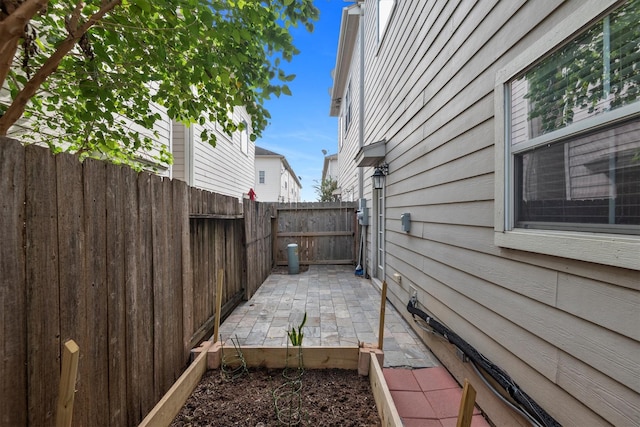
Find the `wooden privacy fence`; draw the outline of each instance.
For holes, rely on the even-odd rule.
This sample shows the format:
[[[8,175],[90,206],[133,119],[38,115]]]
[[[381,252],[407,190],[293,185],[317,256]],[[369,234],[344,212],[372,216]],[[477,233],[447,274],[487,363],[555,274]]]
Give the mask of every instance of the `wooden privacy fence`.
[[[293,243],[298,244],[299,264],[353,264],[357,257],[357,228],[356,211],[358,205],[354,202],[313,202],[315,203],[277,204],[277,232],[274,252],[277,265],[287,265],[288,259],[288,245]]]
[[[72,424],[92,426],[136,426],[178,377],[187,364],[190,350],[213,326],[216,270],[225,269],[223,303],[228,311],[247,292],[249,276],[254,291],[269,273],[254,267],[271,263],[271,234],[263,231],[260,250],[251,253],[251,274],[247,274],[246,248],[258,240],[245,236],[245,230],[270,230],[270,215],[249,215],[254,221],[265,220],[267,225],[245,224],[238,199],[192,189],[184,183],[93,160],[80,163],[75,156],[63,154],[53,156],[46,150],[0,137],[0,371],[0,426],[41,426],[54,424],[62,349],[67,339],[74,339],[81,349]],[[263,207],[248,205],[259,212]]]
[[[275,224],[275,218],[276,212],[274,203],[258,203],[244,198],[244,206],[243,210],[245,219],[246,252],[247,260],[246,285],[247,283],[245,299],[251,298],[258,288],[269,275],[273,266],[273,253],[272,249],[274,238],[272,238],[273,224]]]

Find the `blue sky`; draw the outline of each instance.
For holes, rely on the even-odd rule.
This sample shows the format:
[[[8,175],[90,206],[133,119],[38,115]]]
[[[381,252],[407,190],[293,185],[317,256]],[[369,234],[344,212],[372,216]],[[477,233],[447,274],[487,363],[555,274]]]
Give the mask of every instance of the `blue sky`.
[[[315,23],[314,33],[309,33],[302,27],[293,30],[294,43],[301,53],[293,58],[292,63],[284,63],[282,67],[287,74],[296,74],[295,80],[289,84],[293,96],[283,96],[268,101],[265,106],[272,116],[269,125],[263,133],[262,137],[256,141],[256,145],[284,155],[296,174],[302,178],[301,201],[317,201],[317,195],[313,187],[318,184],[321,178],[324,159],[323,149],[327,150],[328,154],[336,154],[338,129],[337,118],[329,116],[330,102],[329,89],[332,85],[331,72],[335,64],[342,9],[352,3],[341,0],[315,0],[314,4],[320,11],[320,18]]]

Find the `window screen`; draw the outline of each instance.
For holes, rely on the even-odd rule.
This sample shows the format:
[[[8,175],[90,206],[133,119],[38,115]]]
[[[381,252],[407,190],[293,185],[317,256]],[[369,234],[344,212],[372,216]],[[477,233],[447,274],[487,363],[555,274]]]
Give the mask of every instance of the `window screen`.
[[[610,14],[509,84],[510,150],[513,156],[515,224],[520,227],[600,230],[610,232],[640,234],[640,109],[640,0],[635,0]]]

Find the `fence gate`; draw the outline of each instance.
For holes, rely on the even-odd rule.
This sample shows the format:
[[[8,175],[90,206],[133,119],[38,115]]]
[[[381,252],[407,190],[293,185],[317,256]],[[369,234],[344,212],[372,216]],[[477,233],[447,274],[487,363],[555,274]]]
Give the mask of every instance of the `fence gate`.
[[[277,265],[287,265],[287,246],[292,243],[298,244],[299,264],[354,264],[357,256],[357,228],[356,214],[357,204],[353,202],[313,202],[315,203],[277,204],[277,227],[274,251],[275,260]]]

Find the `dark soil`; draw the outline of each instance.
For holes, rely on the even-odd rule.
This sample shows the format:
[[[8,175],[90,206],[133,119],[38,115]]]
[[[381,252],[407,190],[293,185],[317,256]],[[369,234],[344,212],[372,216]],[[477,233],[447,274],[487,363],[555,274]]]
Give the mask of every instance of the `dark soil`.
[[[179,414],[172,423],[173,427],[194,426],[232,426],[265,427],[287,425],[278,421],[274,399],[274,391],[288,380],[282,376],[282,370],[270,370],[262,368],[249,369],[248,374],[234,380],[227,380],[222,378],[220,371],[214,370],[207,371]],[[305,370],[301,380],[302,386],[300,390],[301,408],[300,425],[359,427],[381,425],[368,377],[359,376],[355,370],[325,369],[321,370]],[[280,409],[287,404],[279,404]]]

